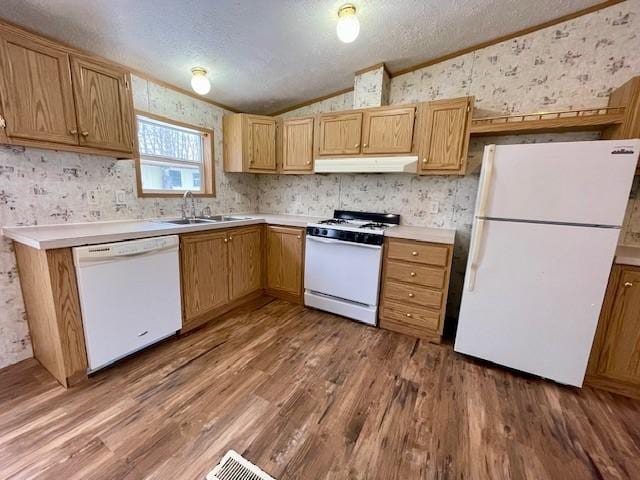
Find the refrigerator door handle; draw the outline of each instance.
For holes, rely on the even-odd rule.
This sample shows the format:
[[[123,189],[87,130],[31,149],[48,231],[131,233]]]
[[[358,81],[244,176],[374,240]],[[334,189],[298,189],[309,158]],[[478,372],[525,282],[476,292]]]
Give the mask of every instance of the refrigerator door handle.
[[[490,193],[491,182],[494,168],[494,161],[496,145],[492,144],[487,146],[484,151],[482,166],[481,182],[479,188],[478,206],[476,216],[482,218],[486,217],[486,205],[488,197]]]
[[[472,249],[469,255],[469,263],[466,289],[469,291],[473,291],[475,286],[476,273],[479,265],[479,260],[480,256],[482,236],[483,234],[485,220],[479,217],[475,222],[470,243]]]
[[[479,264],[482,238],[483,234],[486,212],[486,205],[490,190],[494,167],[494,159],[496,146],[492,144],[485,148],[482,165],[482,171],[477,203],[478,205],[470,246],[471,250],[469,254],[469,264],[466,287],[468,291],[473,291],[475,284],[476,274]]]

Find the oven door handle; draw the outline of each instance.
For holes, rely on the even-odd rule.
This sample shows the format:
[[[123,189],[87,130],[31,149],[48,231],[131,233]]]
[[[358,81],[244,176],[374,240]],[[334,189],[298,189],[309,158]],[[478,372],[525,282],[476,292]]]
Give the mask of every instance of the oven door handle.
[[[306,237],[307,241],[311,241],[319,243],[330,244],[336,244],[349,245],[359,247],[364,247],[366,248],[379,250],[383,247],[380,245],[374,245],[343,241],[342,240],[330,239],[308,235]]]

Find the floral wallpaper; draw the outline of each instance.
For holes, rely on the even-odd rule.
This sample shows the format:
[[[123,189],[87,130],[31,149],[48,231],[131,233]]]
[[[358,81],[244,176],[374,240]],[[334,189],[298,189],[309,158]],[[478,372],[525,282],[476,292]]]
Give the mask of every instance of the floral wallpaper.
[[[491,46],[391,79],[389,104],[402,104],[471,95],[475,96],[476,117],[515,113],[606,106],[609,92],[640,72],[640,0],[629,1],[515,39]],[[258,180],[261,211],[303,214],[328,215],[336,208],[400,213],[404,224],[452,228],[457,230],[453,270],[447,314],[456,317],[460,301],[479,173],[473,172],[465,176],[423,177],[398,174],[337,174],[306,176],[262,176]],[[469,164],[479,166],[485,143],[504,144],[561,141],[596,140],[598,133],[570,133],[558,135],[535,135],[471,139]],[[635,188],[630,201],[621,242],[640,244],[640,199],[636,200]],[[344,109],[350,94],[345,94],[284,114],[288,117]]]
[[[639,24],[640,0],[629,0],[597,12],[527,35],[473,52],[391,79],[388,94],[389,105],[469,95],[476,96],[476,115],[563,109],[606,105],[609,92],[640,72]],[[448,314],[455,316],[459,304],[478,180],[477,171],[465,176],[426,177],[398,174],[352,174],[256,176],[244,174],[224,174],[222,170],[222,141],[221,122],[223,110],[135,76],[133,80],[134,102],[137,109],[214,129],[217,198],[198,201],[199,209],[207,203],[214,212],[260,211],[266,213],[331,215],[335,208],[398,212],[405,224],[455,228],[457,232]],[[0,146],[0,225],[24,225],[177,215],[180,200],[136,198],[133,162],[88,155]],[[0,368],[32,355],[14,257],[10,243],[1,238],[0,247]],[[597,133],[581,133],[473,139],[470,146],[469,165],[478,165],[484,144],[491,143],[566,141],[596,139]],[[354,108],[354,91],[283,114],[288,117]],[[637,184],[632,192],[621,242],[640,245],[640,201]],[[115,201],[116,190],[125,190],[126,203],[118,205]],[[89,204],[88,191],[96,191],[96,201]]]
[[[377,107],[388,104],[390,92],[390,78],[385,68],[381,66],[375,69],[367,71],[360,74],[356,74],[354,82],[354,90],[353,109],[372,107]]]
[[[138,198],[136,192],[134,160],[116,160],[105,157],[0,145],[0,225],[27,225],[171,216],[179,215],[180,199]],[[136,109],[149,112],[214,130],[217,194],[215,198],[196,199],[198,211],[208,204],[214,212],[244,212],[257,210],[257,196],[256,181],[253,175],[225,174],[222,169],[222,117],[225,111],[210,104],[202,102],[134,76],[133,81],[134,102]],[[0,238],[0,368],[28,357],[32,354],[15,260],[10,240]],[[115,195],[116,190],[124,190],[126,200],[124,204],[116,204]],[[96,200],[89,202],[89,191],[95,191]]]

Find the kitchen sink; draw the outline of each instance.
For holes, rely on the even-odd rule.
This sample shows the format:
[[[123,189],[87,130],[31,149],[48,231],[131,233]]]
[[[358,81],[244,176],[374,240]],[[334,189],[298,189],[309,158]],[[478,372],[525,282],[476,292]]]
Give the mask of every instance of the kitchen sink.
[[[159,223],[168,223],[178,225],[204,224],[205,223],[218,223],[214,220],[211,220],[199,218],[193,218],[191,219],[178,219],[162,220],[158,220]]]
[[[201,224],[214,223],[234,221],[246,220],[250,220],[251,217],[236,216],[218,215],[212,215],[214,216],[203,217],[199,217],[183,219],[166,219],[168,220],[160,219],[156,222],[164,223],[168,223],[178,225],[188,225]]]

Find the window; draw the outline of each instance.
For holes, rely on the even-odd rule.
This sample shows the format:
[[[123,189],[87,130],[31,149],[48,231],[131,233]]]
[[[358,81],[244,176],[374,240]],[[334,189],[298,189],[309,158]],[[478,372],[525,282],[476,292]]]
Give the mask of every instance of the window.
[[[137,118],[139,162],[138,167],[140,196],[167,195],[180,195],[189,190],[200,195],[214,195],[213,142],[213,132],[143,113],[138,113]]]

